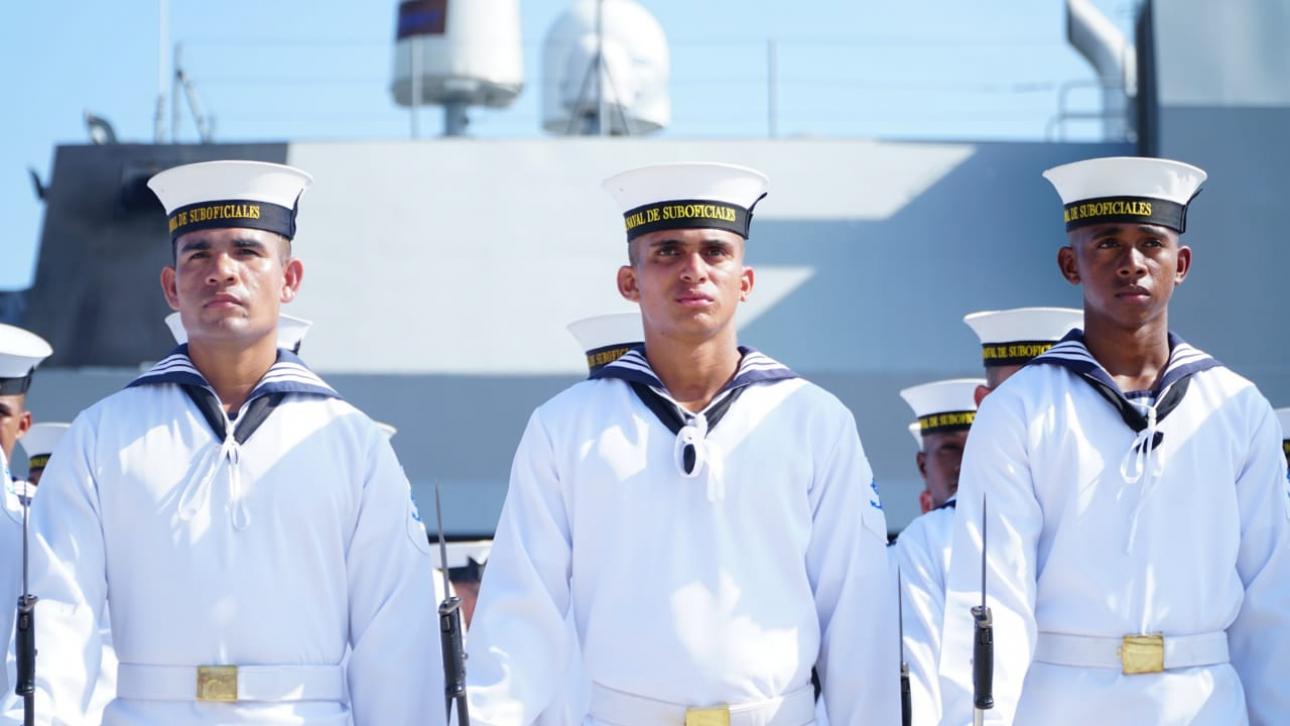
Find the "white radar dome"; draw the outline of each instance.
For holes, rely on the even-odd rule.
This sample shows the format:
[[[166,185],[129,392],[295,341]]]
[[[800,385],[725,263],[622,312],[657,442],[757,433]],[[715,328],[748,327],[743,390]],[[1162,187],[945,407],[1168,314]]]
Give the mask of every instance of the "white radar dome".
[[[602,92],[608,133],[637,135],[657,131],[670,123],[670,99],[667,91],[670,63],[667,41],[661,25],[643,6],[633,0],[602,0],[603,61],[597,74],[594,65],[601,43],[597,36],[597,0],[575,0],[572,6],[553,23],[544,40],[542,94],[543,130],[560,135],[594,133]]]
[[[407,0],[399,3],[391,89],[398,105],[411,106],[413,99],[413,68],[420,77],[420,104],[458,104],[476,106],[503,107],[509,105],[521,91],[523,83],[522,49],[518,0]]]

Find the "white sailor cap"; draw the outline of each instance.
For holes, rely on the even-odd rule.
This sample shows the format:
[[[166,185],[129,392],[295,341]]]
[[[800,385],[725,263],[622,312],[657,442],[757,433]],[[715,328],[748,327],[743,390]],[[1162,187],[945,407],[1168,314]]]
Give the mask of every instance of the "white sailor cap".
[[[478,540],[446,542],[447,564],[450,580],[478,582],[482,577],[483,568],[487,563],[491,550],[492,540]]]
[[[305,172],[289,166],[265,162],[222,160],[183,165],[160,172],[148,181],[148,185],[161,202],[168,216],[172,240],[190,231],[214,228],[249,228],[275,232],[291,240],[295,236],[298,199],[312,183],[312,177]]]
[[[634,346],[642,343],[644,339],[642,318],[639,312],[625,312],[588,317],[570,323],[567,328],[578,342],[585,353],[589,372],[593,372],[617,360]]]
[[[1278,419],[1281,428],[1283,440],[1283,448],[1286,454],[1290,456],[1290,408],[1279,408],[1274,411]]]
[[[43,422],[32,425],[19,441],[28,458],[28,470],[43,469],[47,465],[50,455],[58,442],[70,427],[69,423],[53,422]]]
[[[294,353],[298,353],[306,333],[312,325],[311,321],[280,313],[277,328],[278,334],[277,347],[289,350]],[[180,313],[174,312],[165,317],[165,322],[177,343],[182,344],[187,343],[187,333],[182,323]]]
[[[1141,157],[1105,157],[1070,163],[1049,169],[1042,173],[1055,187],[1064,205],[1064,220],[1068,231],[1092,224],[1126,222],[1161,225],[1181,233],[1185,231],[1187,208],[1207,176],[1206,172],[1192,165],[1172,160]]]
[[[1083,327],[1083,313],[1080,309],[1049,307],[1027,307],[1005,310],[976,312],[967,315],[962,319],[976,334],[982,346],[984,366],[989,367],[1021,365],[1044,353],[1073,329]]]
[[[378,421],[374,423],[387,440],[391,440],[397,433],[397,428],[390,424]]]
[[[747,239],[754,206],[766,195],[769,181],[764,174],[746,167],[719,163],[692,162],[652,165],[626,171],[606,179],[602,185],[616,200],[624,216],[628,242],[640,235],[661,230],[695,228],[728,230]]]
[[[39,336],[21,328],[5,324],[0,324],[0,395],[13,395],[26,393],[29,389],[34,369],[54,352],[49,343]]]
[[[967,430],[973,422],[977,408],[974,395],[977,387],[985,385],[986,380],[978,378],[967,378],[936,381],[904,389],[899,393],[915,414],[920,435],[953,431]]]
[[[921,449],[923,442],[920,424],[917,422],[910,423],[907,428],[909,432],[914,439],[918,447]]]

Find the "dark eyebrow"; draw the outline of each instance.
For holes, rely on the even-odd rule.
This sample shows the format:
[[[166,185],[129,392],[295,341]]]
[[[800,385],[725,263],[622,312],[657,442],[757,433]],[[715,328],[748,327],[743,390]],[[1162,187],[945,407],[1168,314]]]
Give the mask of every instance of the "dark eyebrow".
[[[682,240],[675,238],[664,238],[649,242],[649,248],[657,248],[670,245],[678,245],[682,244]]]
[[[8,416],[13,414],[13,410],[11,408],[7,403],[0,402],[0,416]]]
[[[205,251],[210,249],[211,245],[209,241],[202,237],[187,240],[181,244],[180,252],[199,251]]]
[[[728,240],[716,237],[701,240],[695,244],[706,246],[718,245],[727,248],[731,248],[735,245]],[[686,241],[676,238],[666,238],[658,240],[652,241],[649,247],[660,247],[666,245],[683,245]]]
[[[240,249],[253,249],[262,251],[266,249],[266,247],[263,242],[253,238],[245,237],[247,238],[238,238],[233,241],[234,246]]]

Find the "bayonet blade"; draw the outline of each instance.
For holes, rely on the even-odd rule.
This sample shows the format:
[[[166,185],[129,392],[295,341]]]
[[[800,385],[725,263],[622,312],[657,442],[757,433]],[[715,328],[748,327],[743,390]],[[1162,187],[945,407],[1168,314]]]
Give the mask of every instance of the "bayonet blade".
[[[906,662],[903,641],[903,583],[901,573],[899,567],[897,567],[897,583],[898,605],[898,623],[900,639],[900,659],[902,664]]]
[[[982,545],[981,568],[981,607],[986,608],[986,584],[987,562],[987,503],[986,496],[983,492],[982,503]]]
[[[445,537],[441,503],[440,484],[437,479],[435,482],[435,503],[439,546],[441,557],[441,572],[443,583],[445,601],[451,596],[449,570],[446,553],[446,541]]]

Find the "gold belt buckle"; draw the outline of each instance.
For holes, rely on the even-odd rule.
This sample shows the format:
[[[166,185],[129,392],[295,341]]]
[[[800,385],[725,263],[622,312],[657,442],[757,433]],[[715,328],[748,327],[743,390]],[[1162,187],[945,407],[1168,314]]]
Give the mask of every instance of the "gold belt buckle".
[[[1126,675],[1154,673],[1164,672],[1164,638],[1162,633],[1146,635],[1129,635],[1123,636],[1119,652],[1122,664],[1122,673]]]
[[[730,726],[731,720],[731,713],[728,705],[706,708],[687,708],[685,716],[685,726]]]
[[[238,687],[237,666],[227,665],[198,666],[197,673],[197,701],[204,702],[219,702],[223,703],[236,702],[238,698]]]

